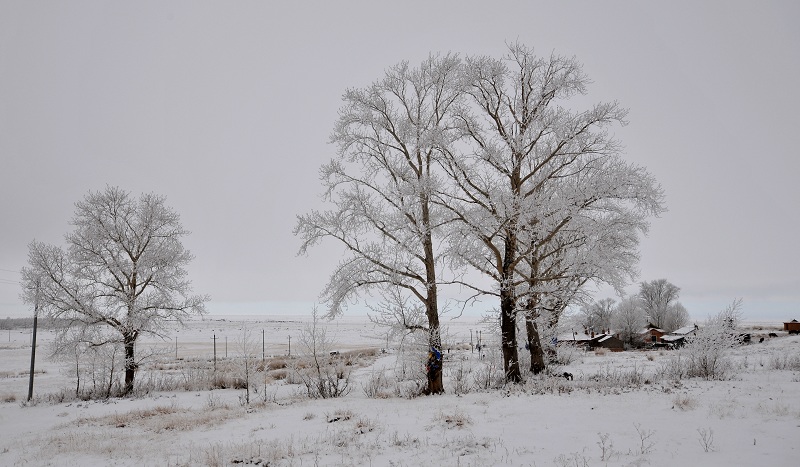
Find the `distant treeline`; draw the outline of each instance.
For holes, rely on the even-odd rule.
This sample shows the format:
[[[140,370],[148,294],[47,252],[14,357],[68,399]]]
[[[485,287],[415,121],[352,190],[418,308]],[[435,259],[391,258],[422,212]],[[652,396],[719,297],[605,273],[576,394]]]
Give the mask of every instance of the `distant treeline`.
[[[26,328],[33,328],[33,317],[25,318],[13,318],[7,317],[4,319],[0,319],[0,330],[4,330]],[[60,320],[46,319],[39,319],[37,325],[39,327],[43,329],[49,329],[56,328]]]

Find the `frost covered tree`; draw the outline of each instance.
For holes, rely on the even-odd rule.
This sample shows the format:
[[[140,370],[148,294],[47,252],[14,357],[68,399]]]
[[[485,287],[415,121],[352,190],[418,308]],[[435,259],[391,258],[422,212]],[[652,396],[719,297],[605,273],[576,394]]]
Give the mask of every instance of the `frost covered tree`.
[[[443,183],[437,171],[437,160],[455,136],[452,120],[452,109],[460,99],[460,60],[452,55],[432,56],[415,69],[405,62],[389,69],[384,78],[363,89],[349,89],[343,96],[344,103],[330,139],[338,145],[338,156],[322,167],[321,178],[330,209],[299,216],[294,233],[302,238],[301,254],[324,238],[333,238],[346,247],[348,255],[334,270],[321,297],[329,306],[328,317],[338,316],[349,301],[368,291],[381,295],[391,305],[414,303],[401,309],[410,311],[394,320],[406,329],[425,331],[429,336],[428,393],[443,393],[439,300],[440,268],[438,241],[443,237],[440,233],[448,218],[436,199]]]
[[[203,313],[206,296],[191,295],[191,287],[185,269],[194,256],[182,246],[181,239],[189,233],[181,225],[178,214],[166,205],[164,197],[145,193],[137,199],[117,187],[108,187],[103,191],[89,194],[77,204],[72,224],[74,230],[66,236],[67,249],[33,240],[29,246],[28,265],[22,269],[22,299],[29,304],[38,303],[40,311],[64,327],[59,334],[60,348],[70,347],[64,341],[91,347],[111,346],[121,348],[124,356],[124,394],[132,391],[138,364],[135,351],[136,340],[143,334],[163,335],[164,324],[168,321],[179,321],[191,315]]]
[[[619,144],[606,132],[609,125],[624,124],[627,111],[615,103],[601,103],[582,111],[574,111],[566,104],[570,97],[585,93],[589,81],[576,59],[561,56],[537,57],[530,48],[515,43],[505,58],[473,57],[467,59],[465,71],[468,100],[459,115],[463,137],[459,151],[444,160],[447,173],[455,183],[448,206],[457,218],[459,227],[451,236],[454,258],[488,276],[495,287],[489,289],[466,283],[478,294],[489,294],[498,296],[504,368],[508,382],[520,382],[516,320],[523,309],[533,318],[541,303],[562,302],[568,294],[563,288],[561,298],[553,301],[553,284],[572,284],[566,289],[575,292],[575,285],[596,278],[601,262],[591,260],[582,267],[575,245],[595,243],[597,233],[576,226],[600,225],[605,217],[618,215],[637,220],[636,229],[645,228],[644,217],[663,211],[661,189],[644,169],[621,161]],[[563,273],[542,275],[542,264],[555,256]]]
[[[631,296],[624,299],[616,306],[612,319],[612,325],[615,331],[619,334],[622,341],[631,346],[635,346],[640,338],[640,336],[646,325],[646,317],[642,308],[639,298],[635,296]]]
[[[635,277],[637,271],[639,234],[647,230],[646,212],[621,207],[612,215],[605,214],[601,216],[589,210],[569,217],[563,228],[554,239],[539,243],[524,259],[525,268],[519,275],[525,278],[522,292],[526,328],[532,373],[537,374],[544,370],[546,361],[539,334],[543,332],[548,337],[553,337],[562,314],[567,306],[583,304],[590,307],[591,299],[585,287],[587,283],[603,283],[613,286],[620,295],[624,286]],[[603,320],[599,328],[610,328],[610,320]],[[556,349],[548,348],[553,357]]]
[[[605,298],[582,307],[581,312],[583,315],[583,324],[585,328],[599,332],[610,329],[611,325],[612,317],[616,301],[610,298]]]
[[[689,315],[687,309],[679,302],[675,302],[668,307],[663,329],[670,332],[685,326],[689,323]]]
[[[709,318],[693,335],[686,338],[686,344],[680,349],[680,355],[685,357],[686,374],[691,377],[700,377],[710,380],[720,380],[732,378],[735,367],[730,355],[730,349],[742,343],[742,337],[738,330],[742,317],[742,299],[735,299],[731,304],[714,316]]]
[[[657,327],[670,331],[675,329],[667,329],[669,322],[670,311],[680,311],[671,307],[677,302],[680,292],[680,288],[669,282],[665,279],[659,279],[648,282],[641,282],[640,287],[639,296],[644,310],[650,323]]]

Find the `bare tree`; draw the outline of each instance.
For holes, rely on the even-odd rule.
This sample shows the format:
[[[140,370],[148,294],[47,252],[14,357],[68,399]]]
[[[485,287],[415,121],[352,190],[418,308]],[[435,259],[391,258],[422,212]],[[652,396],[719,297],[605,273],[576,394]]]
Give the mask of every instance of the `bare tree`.
[[[665,279],[659,279],[648,282],[641,282],[640,287],[639,296],[642,302],[642,306],[651,324],[659,328],[666,328],[667,324],[670,307],[679,299],[680,288],[669,282]]]
[[[433,365],[437,370],[429,374],[427,393],[443,393],[439,302],[438,233],[447,221],[441,208],[433,200],[441,190],[441,181],[435,170],[440,152],[449,145],[452,138],[451,108],[459,99],[459,59],[451,55],[431,57],[415,69],[404,62],[388,70],[385,77],[365,89],[350,89],[344,95],[345,104],[341,110],[331,140],[339,146],[339,156],[321,168],[321,178],[326,189],[325,197],[332,205],[331,209],[300,216],[294,232],[302,238],[301,254],[325,237],[336,239],[347,248],[349,256],[337,266],[321,296],[330,307],[329,317],[337,316],[350,300],[370,289],[394,302],[398,293],[412,298],[424,312],[424,321],[400,321],[429,334],[429,352],[437,358]]]
[[[107,346],[121,346],[123,350],[125,378],[123,394],[132,391],[138,363],[135,353],[136,340],[143,334],[163,335],[164,322],[181,321],[186,317],[204,312],[205,296],[190,295],[191,289],[185,268],[194,256],[181,245],[181,238],[190,233],[181,226],[178,214],[166,206],[163,197],[144,193],[137,200],[119,188],[109,187],[102,192],[90,193],[77,204],[72,224],[75,229],[66,236],[67,250],[35,241],[30,243],[28,265],[22,269],[23,301],[33,304],[38,294],[40,309],[57,323],[62,323],[73,331],[60,334],[92,347]]]

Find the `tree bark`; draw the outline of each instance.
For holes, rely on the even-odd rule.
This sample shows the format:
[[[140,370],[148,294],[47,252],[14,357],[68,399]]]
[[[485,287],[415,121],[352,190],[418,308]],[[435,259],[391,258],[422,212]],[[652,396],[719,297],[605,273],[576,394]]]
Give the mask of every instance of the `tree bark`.
[[[125,373],[125,383],[123,391],[123,395],[129,394],[133,389],[136,371],[137,367],[134,356],[134,350],[136,335],[135,333],[127,333],[123,335],[125,359],[124,363]]]
[[[504,370],[507,382],[520,383],[522,379],[519,363],[516,330],[516,320],[515,303],[513,292],[504,288],[501,292],[501,311],[500,315],[501,343],[504,362]]]
[[[423,237],[423,244],[426,275],[427,298],[425,303],[429,332],[429,356],[427,366],[427,386],[425,390],[425,394],[444,394],[443,377],[443,359],[438,308],[438,293],[435,258],[432,235],[430,227],[431,223],[430,212],[430,199],[426,194],[422,194],[420,200],[423,218],[423,225],[428,228]]]
[[[545,370],[546,366],[544,354],[544,350],[541,343],[537,324],[535,320],[536,317],[533,310],[527,310],[526,317],[526,323],[527,339],[531,362],[530,371],[534,374],[538,374]]]

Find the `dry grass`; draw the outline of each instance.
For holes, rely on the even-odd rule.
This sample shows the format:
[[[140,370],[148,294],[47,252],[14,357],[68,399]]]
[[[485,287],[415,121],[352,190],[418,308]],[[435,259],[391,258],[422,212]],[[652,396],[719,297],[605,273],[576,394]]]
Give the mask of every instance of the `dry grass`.
[[[146,409],[140,409],[98,417],[80,418],[73,424],[77,426],[93,426],[121,428],[137,428],[147,431],[158,433],[169,431],[189,431],[218,425],[227,420],[241,415],[241,411],[232,409],[226,406],[213,407],[201,410],[192,410],[180,408],[174,405],[164,405]]]
[[[275,370],[287,368],[287,363],[285,359],[279,358],[273,358],[267,362],[266,367],[269,370]]]
[[[673,408],[677,408],[683,411],[687,411],[695,409],[697,405],[697,401],[689,395],[683,394],[679,394],[674,397],[673,402],[674,405]]]
[[[341,409],[337,409],[333,414],[326,414],[326,419],[328,423],[331,423],[341,421],[345,421],[350,420],[354,416],[352,411],[348,410]]]
[[[470,416],[459,409],[456,409],[451,413],[440,412],[434,420],[442,422],[449,428],[463,428],[472,424],[472,420]]]

